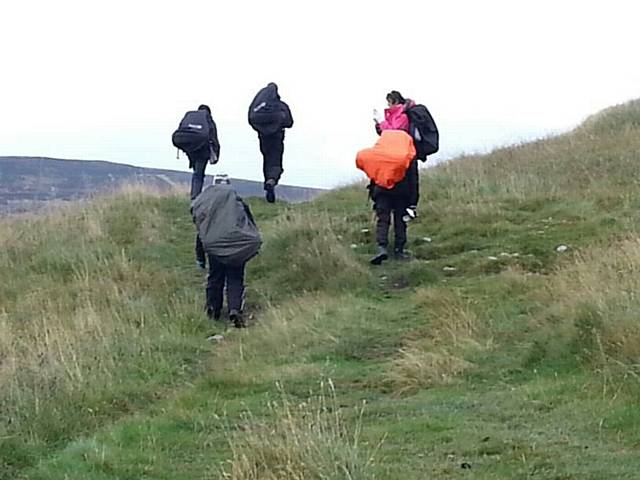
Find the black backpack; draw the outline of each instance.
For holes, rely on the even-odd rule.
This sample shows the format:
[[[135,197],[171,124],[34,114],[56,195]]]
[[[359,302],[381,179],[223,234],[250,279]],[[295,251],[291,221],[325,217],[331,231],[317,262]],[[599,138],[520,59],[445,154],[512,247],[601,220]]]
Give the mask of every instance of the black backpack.
[[[439,148],[439,134],[438,129],[433,118],[428,110],[424,105],[418,104],[406,110],[409,120],[409,132],[414,141],[417,154],[417,158],[424,162],[428,156],[437,152]]]
[[[210,130],[210,125],[207,117],[208,113],[204,110],[188,111],[180,123],[179,128],[172,134],[172,141],[174,146],[188,154],[192,153],[203,147],[209,142]]]

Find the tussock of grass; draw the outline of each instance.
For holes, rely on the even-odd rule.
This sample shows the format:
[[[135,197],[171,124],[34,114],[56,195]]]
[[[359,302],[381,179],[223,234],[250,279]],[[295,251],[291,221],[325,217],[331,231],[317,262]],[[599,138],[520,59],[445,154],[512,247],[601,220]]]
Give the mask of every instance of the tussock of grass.
[[[422,388],[449,383],[458,375],[473,367],[473,363],[464,359],[465,355],[485,348],[487,343],[483,338],[478,318],[457,292],[440,288],[418,288],[411,299],[421,313],[427,317],[426,325],[409,339],[396,358],[391,361],[386,373],[386,382],[399,394],[414,393]]]
[[[287,378],[287,369],[283,368],[292,358],[296,358],[296,365],[292,372],[299,373],[303,368],[310,372],[318,368],[305,363],[305,357],[310,346],[325,341],[331,341],[331,334],[323,329],[320,320],[333,303],[328,296],[309,294],[282,304],[265,309],[256,323],[252,325],[250,332],[241,332],[237,336],[237,343],[225,345],[215,351],[214,368],[219,368],[227,380],[234,383],[249,383],[257,381],[281,381]],[[267,370],[263,367],[268,364],[275,364],[276,368]]]
[[[462,347],[470,343],[475,343],[481,332],[481,328],[478,318],[458,292],[453,290],[438,288],[421,288],[416,290],[412,299],[414,303],[429,319],[425,334],[434,344],[457,348]]]
[[[579,355],[598,365],[603,360],[624,363],[638,369],[640,364],[640,295],[640,239],[632,238],[608,248],[596,248],[577,254],[573,264],[557,272],[549,286],[549,295],[553,300],[552,317],[554,324],[560,319],[561,325],[547,325],[549,329],[556,329],[570,335]]]
[[[303,402],[298,402],[284,393],[280,387],[280,399],[269,404],[269,420],[265,422],[248,415],[240,430],[228,433],[234,458],[224,467],[222,477],[237,480],[310,480],[335,479],[354,480],[375,478],[372,469],[375,449],[360,440],[361,420],[361,411],[356,422],[346,422],[331,381],[321,386],[320,393]]]
[[[346,219],[332,217],[325,213],[287,211],[277,219],[265,232],[265,247],[254,268],[261,273],[268,271],[269,282],[278,286],[280,291],[289,292],[308,292],[322,290],[340,291],[368,281],[370,273],[361,262],[357,261],[346,242],[339,237],[339,231],[349,229]]]
[[[427,344],[414,343],[406,348],[400,350],[398,357],[392,361],[385,380],[392,386],[394,392],[399,395],[414,393],[423,388],[450,383],[460,374],[473,367],[473,364],[455,355],[450,354],[446,349]],[[435,349],[430,351],[426,349]]]

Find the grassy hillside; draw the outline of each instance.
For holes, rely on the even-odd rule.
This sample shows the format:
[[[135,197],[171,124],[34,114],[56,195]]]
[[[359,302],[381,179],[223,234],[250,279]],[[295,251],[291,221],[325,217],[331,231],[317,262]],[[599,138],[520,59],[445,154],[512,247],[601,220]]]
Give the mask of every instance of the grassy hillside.
[[[361,185],[339,190],[302,205],[251,203],[265,237],[264,252],[250,264],[248,297],[252,326],[245,331],[225,330],[208,322],[202,313],[204,275],[193,267],[192,235],[187,199],[132,190],[112,199],[77,205],[47,216],[2,221],[0,231],[0,479],[410,479],[566,479],[639,478],[640,312],[640,213],[640,101],[598,113],[570,134],[456,160],[423,173],[420,219],[408,227],[414,260],[371,267],[373,217]],[[219,343],[204,340],[213,331],[225,335]]]

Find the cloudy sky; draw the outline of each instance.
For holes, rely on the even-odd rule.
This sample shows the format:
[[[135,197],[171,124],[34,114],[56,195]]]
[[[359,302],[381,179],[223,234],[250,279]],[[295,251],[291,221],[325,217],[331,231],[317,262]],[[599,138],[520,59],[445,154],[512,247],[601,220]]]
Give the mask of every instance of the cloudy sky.
[[[361,177],[354,167],[355,152],[375,142],[371,109],[385,107],[385,94],[394,88],[428,106],[441,129],[441,151],[433,161],[570,129],[594,111],[640,96],[640,64],[637,60],[639,1],[495,0],[404,1],[216,1],[162,2],[156,1],[24,0],[0,5],[0,154],[107,160],[143,166],[187,170],[187,159],[178,158],[169,138],[185,111],[204,103],[211,105],[222,145],[221,162],[213,169],[240,178],[261,179],[261,162],[256,135],[245,122],[248,105],[256,91],[270,81],[278,83],[283,99],[289,103],[296,123],[286,138],[284,183],[330,187]]]

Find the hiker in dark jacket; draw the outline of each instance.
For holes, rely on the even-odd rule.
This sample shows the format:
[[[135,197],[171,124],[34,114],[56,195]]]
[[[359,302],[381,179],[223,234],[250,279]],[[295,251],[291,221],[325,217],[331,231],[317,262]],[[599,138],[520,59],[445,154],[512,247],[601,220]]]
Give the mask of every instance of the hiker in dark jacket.
[[[388,234],[393,216],[395,238],[394,249],[394,258],[402,260],[409,258],[404,249],[407,241],[406,232],[407,228],[406,221],[415,218],[419,194],[419,176],[417,159],[413,158],[407,170],[404,179],[390,189],[383,188],[377,185],[372,181],[368,186],[370,198],[375,202],[373,208],[377,215],[376,234],[376,241],[378,245],[378,252],[371,260],[371,264],[378,265],[388,258]],[[398,91],[392,91],[386,96],[389,107],[385,113],[385,121],[375,123],[377,134],[389,129],[407,131],[409,123],[404,112],[406,104],[412,101],[406,100]]]
[[[198,110],[203,110],[208,113],[207,118],[209,125],[209,143],[197,150],[188,154],[189,162],[189,168],[193,169],[190,198],[192,200],[202,191],[207,163],[216,163],[220,155],[220,145],[217,134],[217,127],[211,115],[211,111],[209,106],[203,104],[198,107]]]
[[[206,291],[206,312],[210,319],[219,320],[222,314],[224,292],[226,287],[229,320],[238,328],[247,327],[243,316],[244,298],[244,280],[246,263],[258,253],[261,243],[260,235],[250,210],[233,189],[226,175],[217,175],[212,186],[208,187],[191,205],[196,225],[206,247],[209,269]]]
[[[197,109],[207,111],[207,120],[209,124],[209,142],[199,149],[187,154],[189,159],[189,168],[193,169],[190,197],[192,201],[201,193],[203,186],[206,166],[209,162],[214,163],[218,161],[220,153],[220,145],[217,134],[217,127],[211,115],[211,111],[209,106],[202,104]],[[196,235],[195,247],[196,259],[196,263],[201,269],[206,269],[206,257],[202,243],[198,235]]]
[[[278,86],[274,83],[269,83],[266,87],[260,90],[251,103],[248,114],[248,121],[252,128],[258,132],[260,147],[263,158],[264,187],[266,199],[269,203],[275,202],[275,189],[284,170],[282,165],[284,148],[285,128],[293,127],[293,119],[288,105],[282,101],[278,92]]]

